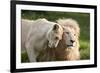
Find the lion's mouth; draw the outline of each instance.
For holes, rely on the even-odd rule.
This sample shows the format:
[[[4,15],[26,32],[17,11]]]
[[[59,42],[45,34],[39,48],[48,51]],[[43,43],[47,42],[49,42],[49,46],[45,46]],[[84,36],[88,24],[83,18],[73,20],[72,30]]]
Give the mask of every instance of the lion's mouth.
[[[67,45],[67,47],[73,47],[73,45]]]

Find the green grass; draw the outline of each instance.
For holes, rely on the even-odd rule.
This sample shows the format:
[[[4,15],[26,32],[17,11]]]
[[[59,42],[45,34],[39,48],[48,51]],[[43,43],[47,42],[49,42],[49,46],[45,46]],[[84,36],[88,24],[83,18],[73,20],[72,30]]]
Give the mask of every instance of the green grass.
[[[81,59],[90,59],[90,43],[89,42],[80,40],[80,51]]]
[[[28,56],[26,52],[25,52],[21,54],[21,62],[25,62],[23,63],[28,62],[29,62]]]
[[[90,41],[89,43],[90,39],[90,34],[89,36],[90,32],[90,14],[88,13],[83,13],[69,12],[53,12],[47,11],[49,12],[43,11],[32,11],[22,10],[22,11],[21,15],[22,13],[21,17],[25,19],[26,19],[34,20],[40,18],[45,18],[49,20],[50,21],[54,21],[54,23],[57,19],[62,18],[71,18],[76,20],[77,21],[78,21],[80,28],[80,53],[82,61],[84,59],[90,59]],[[21,55],[21,58],[22,62],[28,62],[28,58],[26,53],[25,53]]]

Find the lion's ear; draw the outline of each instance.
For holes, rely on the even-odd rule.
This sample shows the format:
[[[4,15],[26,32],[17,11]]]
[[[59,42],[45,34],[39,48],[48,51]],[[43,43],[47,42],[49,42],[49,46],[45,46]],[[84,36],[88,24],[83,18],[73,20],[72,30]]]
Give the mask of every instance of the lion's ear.
[[[55,24],[53,27],[53,30],[58,30],[59,29],[59,25]]]
[[[65,26],[62,26],[63,30],[67,29],[65,27]]]

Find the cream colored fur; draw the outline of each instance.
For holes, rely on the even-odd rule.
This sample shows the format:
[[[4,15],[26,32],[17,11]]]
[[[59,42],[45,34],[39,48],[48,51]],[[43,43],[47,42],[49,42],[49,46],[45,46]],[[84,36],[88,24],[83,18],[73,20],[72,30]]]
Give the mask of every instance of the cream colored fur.
[[[66,60],[79,60],[80,58],[79,45],[79,41],[80,29],[78,24],[77,21],[76,21],[72,19],[61,19],[57,20],[57,23],[61,25],[62,25],[62,26],[64,29],[64,33],[62,39],[59,43],[57,47],[55,48],[48,48],[40,53],[43,53],[38,56],[38,61],[51,61]],[[72,43],[71,40],[75,41]],[[68,45],[72,45],[73,46],[68,46]]]
[[[40,19],[32,21],[33,20],[28,20],[22,19],[22,30],[21,35],[22,33],[21,38],[22,38],[21,43],[22,47],[21,47],[22,49],[25,48],[27,52],[28,56],[30,62],[36,62],[36,59],[40,51],[41,51],[46,48],[48,47],[46,46],[52,47],[50,48],[54,47],[58,47],[57,46],[59,42],[62,38],[63,32],[63,27],[62,29],[61,25],[57,24],[58,23],[51,22],[45,19]]]

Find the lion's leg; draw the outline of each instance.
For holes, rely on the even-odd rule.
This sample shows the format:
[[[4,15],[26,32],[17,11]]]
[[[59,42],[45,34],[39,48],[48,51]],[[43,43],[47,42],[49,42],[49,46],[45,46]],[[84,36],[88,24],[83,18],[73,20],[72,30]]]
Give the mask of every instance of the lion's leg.
[[[28,56],[30,62],[36,62],[36,56],[34,51],[34,47],[33,49],[29,43],[26,44],[26,49]]]

